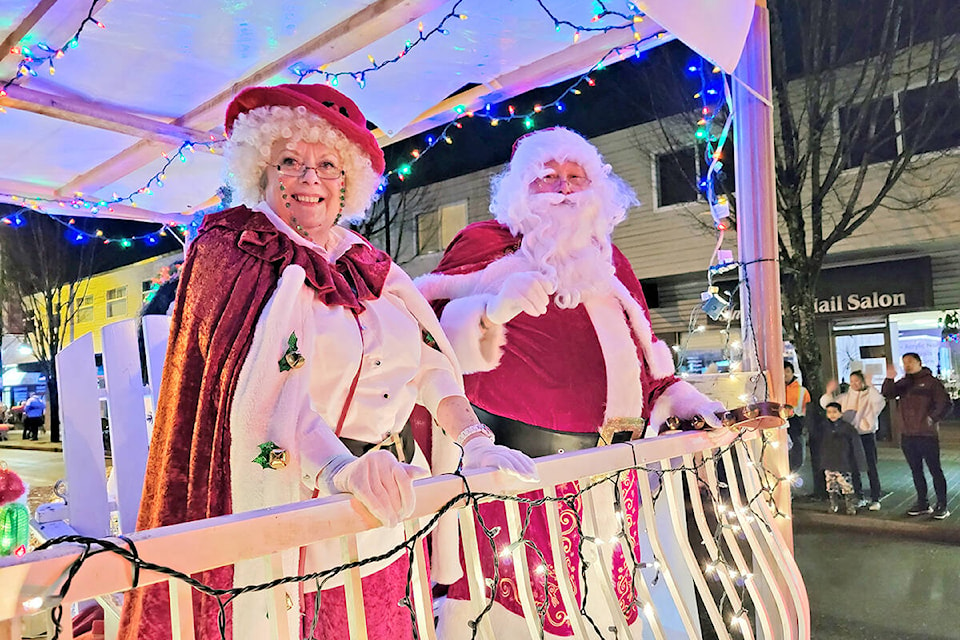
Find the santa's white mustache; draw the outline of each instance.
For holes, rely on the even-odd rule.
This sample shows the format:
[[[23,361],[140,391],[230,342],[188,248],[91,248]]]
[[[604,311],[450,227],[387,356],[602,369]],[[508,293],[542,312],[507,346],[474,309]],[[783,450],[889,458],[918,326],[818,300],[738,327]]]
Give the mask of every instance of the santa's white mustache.
[[[590,193],[586,191],[572,193],[566,194],[558,192],[549,192],[530,194],[529,199],[530,208],[534,210],[540,209],[552,206],[566,205],[575,206],[580,206],[590,198]]]

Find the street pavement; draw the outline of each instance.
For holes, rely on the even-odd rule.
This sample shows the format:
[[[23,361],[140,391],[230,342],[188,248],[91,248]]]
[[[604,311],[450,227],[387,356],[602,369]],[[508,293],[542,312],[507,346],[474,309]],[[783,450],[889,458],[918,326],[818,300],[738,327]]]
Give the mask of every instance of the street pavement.
[[[795,537],[795,556],[804,579],[810,603],[812,622],[812,639],[817,640],[955,640],[960,637],[960,554],[957,546],[889,536],[873,536],[860,532],[841,529],[809,528],[805,525],[797,529]]]

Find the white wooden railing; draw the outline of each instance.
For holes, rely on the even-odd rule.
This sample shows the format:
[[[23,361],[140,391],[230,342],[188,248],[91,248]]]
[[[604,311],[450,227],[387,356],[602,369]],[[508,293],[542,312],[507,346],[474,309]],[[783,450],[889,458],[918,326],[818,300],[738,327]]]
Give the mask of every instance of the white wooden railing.
[[[659,473],[640,483],[641,515],[641,561],[655,558],[661,571],[643,569],[635,587],[644,607],[644,638],[700,638],[701,610],[720,639],[733,637],[800,639],[809,638],[809,612],[804,586],[790,552],[790,522],[775,519],[761,491],[760,441],[778,442],[782,420],[773,418],[756,423],[768,431],[692,432],[539,459],[538,466],[545,496],[556,495],[556,486],[577,479],[584,487],[593,478],[637,467],[661,470],[663,485],[655,502]],[[83,336],[58,355],[61,398],[68,491],[66,504],[55,503],[38,508],[33,528],[44,539],[73,534],[102,539],[117,530],[129,535],[133,530],[141,493],[149,436],[145,407],[156,405],[157,384],[142,385],[134,321],[122,321],[103,328],[104,389],[98,390],[91,337]],[[355,560],[355,535],[378,526],[363,510],[346,498],[338,497],[165,528],[131,535],[143,559],[189,573],[261,557],[277,572],[279,553],[325,539],[341,538],[346,560]],[[63,571],[78,557],[77,546],[65,546],[0,561],[0,640],[20,638],[20,620],[58,590]],[[116,556],[104,554],[89,558],[73,581],[63,605],[96,597],[105,609],[106,638],[115,637],[120,611],[114,594],[130,588],[130,564]],[[632,637],[610,583],[610,546],[584,545],[600,590],[590,596],[610,612],[618,638]],[[417,511],[404,527],[411,534],[464,487],[459,478],[445,477],[417,482]],[[458,509],[474,610],[483,609],[485,589],[471,509]],[[426,561],[417,544],[414,559],[413,601],[420,638],[435,638]],[[159,381],[169,324],[166,316],[145,317],[144,328],[149,380]],[[744,389],[756,397],[756,376],[742,375],[700,380],[701,389],[733,406]],[[512,556],[530,637],[540,637],[526,556],[521,545]],[[591,633],[566,572],[558,571],[558,587],[576,637],[588,637]],[[190,601],[189,587],[173,579],[170,590],[178,638],[193,638],[192,609],[178,605]],[[117,495],[108,500],[100,421],[100,397],[107,400]],[[365,638],[359,571],[346,573],[351,638]],[[582,495],[585,534],[604,518],[614,516],[612,503],[593,490]],[[505,493],[498,474],[483,473],[467,476],[473,492]],[[550,502],[547,512],[553,558],[562,558],[558,506]],[[784,475],[784,453],[771,456],[769,448],[761,466]],[[510,533],[521,525],[518,502],[505,500]],[[783,484],[772,494],[778,511],[789,513],[789,492]],[[166,581],[166,576],[143,572],[140,584]],[[480,624],[479,638],[494,638],[489,624]],[[273,599],[275,607],[286,606],[279,590]],[[71,629],[66,624],[59,637],[70,638]],[[277,637],[290,637],[278,627]]]
[[[800,573],[765,499],[748,499],[763,496],[758,456],[763,438],[759,430],[740,433],[728,429],[712,432],[687,432],[539,459],[540,488],[549,494],[558,485],[577,479],[586,484],[593,477],[635,467],[662,469],[663,490],[655,503],[656,473],[640,483],[642,529],[661,573],[654,587],[652,570],[644,569],[636,587],[644,608],[644,638],[701,638],[698,607],[702,608],[719,638],[807,639],[810,632],[809,606]],[[325,539],[342,538],[345,563],[356,534],[376,527],[376,522],[355,502],[345,497],[335,497],[168,527],[130,535],[143,559],[190,574],[244,560],[264,557],[279,578],[279,562],[268,562],[282,552]],[[67,545],[0,562],[0,640],[19,639],[18,618],[49,604],[48,596],[57,591],[65,570],[78,558],[78,547]],[[130,563],[110,553],[89,557],[74,578],[63,605],[130,589]],[[446,476],[416,482],[417,508],[405,527],[411,533],[464,488],[460,478]],[[423,554],[414,554],[413,600],[420,638],[435,638],[432,603]],[[458,509],[474,607],[480,611],[486,598],[470,509]],[[615,618],[618,638],[631,637],[609,582],[609,550],[597,545],[591,569],[606,587],[599,594]],[[193,639],[192,608],[179,605],[190,602],[189,586],[170,579],[173,620],[178,621],[175,638]],[[351,630],[361,629],[363,608],[358,576],[346,573]],[[525,552],[513,554],[523,609],[534,610]],[[504,493],[501,476],[491,471],[468,475],[472,492]],[[612,517],[613,504],[595,499],[589,491],[583,495],[585,532],[589,534],[591,515]],[[553,557],[562,558],[556,503],[547,503]],[[587,630],[560,570],[560,585],[574,629]],[[166,575],[145,571],[140,574],[140,585],[166,581]],[[518,503],[507,500],[508,521],[519,521]],[[723,503],[702,502],[701,487],[711,496],[723,496]],[[494,638],[488,626],[480,624],[480,638]],[[695,524],[688,526],[687,509],[691,510]],[[282,607],[282,592],[277,593],[275,607]],[[67,624],[59,638],[71,638]],[[684,590],[691,583],[699,598]],[[684,500],[683,483],[688,487],[689,501]],[[531,637],[538,637],[535,623],[531,625]],[[726,482],[717,480],[722,467]],[[353,630],[350,637],[365,637]]]

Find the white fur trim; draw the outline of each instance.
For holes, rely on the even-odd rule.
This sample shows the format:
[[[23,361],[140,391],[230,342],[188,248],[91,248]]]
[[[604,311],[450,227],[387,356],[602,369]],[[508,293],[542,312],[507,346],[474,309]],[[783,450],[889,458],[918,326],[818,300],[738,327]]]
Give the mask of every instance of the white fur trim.
[[[231,436],[230,457],[232,505],[234,513],[295,502],[300,499],[300,460],[294,455],[284,470],[262,469],[251,463],[260,443],[272,440],[285,449],[295,447],[297,422],[301,404],[295,397],[308,391],[279,374],[276,353],[282,354],[291,328],[299,326],[297,300],[304,290],[305,271],[296,264],[284,269],[276,290],[264,309],[258,321],[249,353],[242,366],[230,414]],[[242,629],[252,637],[269,637],[270,621],[267,617],[272,596],[263,592],[250,595],[254,598],[242,607],[233,607],[233,628]],[[269,579],[268,568],[264,559],[235,563],[234,585],[259,583]],[[281,559],[285,575],[297,571],[299,552],[295,549],[283,553]],[[287,612],[292,640],[299,636],[299,611]],[[297,603],[298,595],[295,586],[287,589],[288,595]],[[305,376],[299,376],[297,381],[306,380]]]
[[[481,328],[480,323],[488,303],[493,296],[485,294],[453,299],[445,306],[440,319],[440,324],[451,343],[465,374],[490,371],[499,366],[503,348],[506,342],[506,332],[503,326],[491,322],[485,330]]]
[[[627,314],[634,332],[640,343],[644,355],[653,377],[658,379],[674,375],[675,367],[672,356],[665,344],[657,340],[654,335],[645,311],[638,302],[630,293],[622,282],[614,276],[613,281],[615,292]]]
[[[589,295],[583,304],[590,318],[600,344],[606,375],[606,401],[604,409],[604,419],[641,416],[643,408],[643,396],[640,378],[641,369],[635,345],[631,336],[630,328],[624,320],[624,312],[619,300],[610,296],[601,296]]]

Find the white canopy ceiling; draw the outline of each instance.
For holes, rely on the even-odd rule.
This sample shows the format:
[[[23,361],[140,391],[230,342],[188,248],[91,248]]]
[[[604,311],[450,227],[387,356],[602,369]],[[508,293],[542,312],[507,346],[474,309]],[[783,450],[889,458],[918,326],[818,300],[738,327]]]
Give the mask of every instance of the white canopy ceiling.
[[[232,96],[245,86],[298,81],[290,67],[323,68],[326,74],[362,70],[395,57],[411,42],[442,24],[447,34],[436,34],[409,50],[399,61],[363,75],[364,86],[344,75],[337,87],[357,101],[367,118],[378,125],[382,145],[455,119],[457,104],[472,110],[586,72],[614,47],[632,45],[647,48],[676,37],[729,72],[736,66],[753,15],[754,0],[608,0],[602,4],[583,0],[326,0],[225,0],[218,2],[175,0],[98,0],[90,14],[106,28],[87,24],[77,46],[55,61],[55,76],[44,66],[18,80],[0,100],[7,113],[0,113],[0,201],[21,202],[20,197],[70,200],[77,191],[90,200],[109,200],[136,191],[163,167],[162,153],[174,152],[183,141],[221,140],[223,113]],[[37,55],[40,42],[57,49],[70,40],[91,8],[91,0],[5,0],[0,6],[0,82],[15,76],[22,57],[12,48],[25,44]],[[166,186],[136,197],[137,209],[116,204],[112,216],[154,220],[175,219],[172,214],[206,206],[222,181],[220,156],[199,149],[166,170]],[[557,25],[548,12],[558,20],[594,28],[630,24],[630,15],[644,13],[630,28],[579,32],[567,24]],[[591,21],[598,6],[622,13]],[[40,201],[38,207],[55,213],[59,204]],[[324,81],[323,73],[309,75],[304,82]]]

